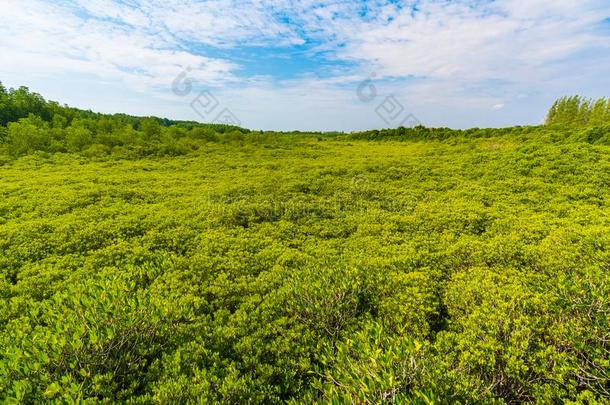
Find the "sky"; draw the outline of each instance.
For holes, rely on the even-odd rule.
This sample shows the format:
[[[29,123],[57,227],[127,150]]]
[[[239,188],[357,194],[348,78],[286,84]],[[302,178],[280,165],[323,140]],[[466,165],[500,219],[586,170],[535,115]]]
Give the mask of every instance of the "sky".
[[[0,81],[7,87],[27,86],[50,100],[95,111],[237,124],[252,129],[321,131],[350,131],[421,124],[430,127],[498,127],[541,123],[551,102],[560,96],[578,94],[593,98],[610,96],[610,0],[372,0],[368,1],[264,0],[3,0],[0,9]]]

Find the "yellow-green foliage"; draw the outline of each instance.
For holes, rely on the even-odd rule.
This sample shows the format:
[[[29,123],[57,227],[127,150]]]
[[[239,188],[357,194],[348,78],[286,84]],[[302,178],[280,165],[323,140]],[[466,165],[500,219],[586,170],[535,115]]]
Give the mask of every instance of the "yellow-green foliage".
[[[610,147],[581,132],[538,128],[492,131],[404,130],[337,136],[234,134],[229,137],[200,128],[192,136],[197,146],[181,157],[163,153],[139,158],[132,148],[112,149],[111,133],[98,144],[85,128],[67,133],[67,153],[34,154],[18,158],[29,146],[15,141],[11,157],[0,158],[0,401],[14,403],[90,401],[156,403],[275,403],[284,402],[429,403],[605,402],[610,396]],[[9,138],[25,130],[35,144],[40,138],[26,123],[8,127]],[[163,139],[166,130],[149,121],[143,128],[146,137]],[[399,142],[389,140],[394,136],[415,139]]]
[[[557,100],[550,108],[546,118],[546,125],[560,125],[566,127],[597,127],[610,125],[610,99],[603,98],[595,100],[588,99],[578,96],[564,97]]]

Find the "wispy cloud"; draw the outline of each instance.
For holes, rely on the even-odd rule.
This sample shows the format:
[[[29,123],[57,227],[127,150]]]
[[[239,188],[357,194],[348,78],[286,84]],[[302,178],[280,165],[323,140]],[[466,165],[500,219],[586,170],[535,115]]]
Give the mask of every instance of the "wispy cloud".
[[[28,74],[42,74],[46,75],[80,73],[92,74],[106,80],[111,79],[121,80],[126,85],[142,91],[158,86],[166,86],[184,66],[192,66],[201,82],[214,83],[230,80],[237,65],[227,60],[206,57],[186,49],[164,28],[156,29],[149,18],[144,13],[110,1],[88,1],[85,15],[75,4],[70,7],[60,4],[35,0],[16,1],[8,0],[0,15],[0,50],[3,56],[2,71],[10,70]]]

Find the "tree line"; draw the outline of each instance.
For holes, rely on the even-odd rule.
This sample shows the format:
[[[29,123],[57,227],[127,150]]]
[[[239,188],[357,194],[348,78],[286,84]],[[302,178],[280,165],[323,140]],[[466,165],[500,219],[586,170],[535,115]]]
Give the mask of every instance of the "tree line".
[[[198,139],[210,141],[219,141],[219,136],[225,139],[240,139],[248,130],[230,125],[218,124],[203,124],[192,121],[180,121],[154,117],[138,117],[125,114],[105,114],[74,108],[51,101],[25,87],[6,89],[0,82],[0,152],[4,151],[10,156],[16,157],[38,152],[80,152],[91,155],[100,155],[125,152],[138,155],[177,155],[184,154],[196,146],[188,140]]]
[[[180,121],[154,117],[138,117],[125,114],[105,114],[74,108],[51,101],[25,87],[6,89],[0,81],[0,153],[14,158],[38,152],[47,153],[79,153],[91,157],[111,155],[130,158],[154,155],[183,155],[200,148],[203,142],[233,142],[276,143],[281,140],[288,141],[313,135],[319,139],[378,140],[396,140],[401,141],[436,140],[441,141],[453,138],[485,138],[514,135],[525,136],[545,136],[556,140],[563,139],[593,143],[610,144],[610,99],[593,100],[577,96],[559,98],[551,107],[547,115],[545,126],[518,126],[507,128],[475,128],[459,130],[449,128],[405,127],[344,133],[340,132],[292,132],[254,131],[229,125]]]

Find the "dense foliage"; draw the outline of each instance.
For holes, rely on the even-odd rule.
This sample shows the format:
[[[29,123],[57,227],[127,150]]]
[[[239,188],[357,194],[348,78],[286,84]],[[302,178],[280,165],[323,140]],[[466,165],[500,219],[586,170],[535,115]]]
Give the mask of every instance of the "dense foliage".
[[[115,146],[101,154],[86,152],[114,134],[87,127],[111,118],[98,116],[81,127],[91,135],[67,137],[78,125],[62,125],[56,141],[67,149],[16,149],[22,136],[44,139],[58,128],[43,117],[32,116],[9,123],[0,172],[0,402],[96,402],[183,403],[187,402],[268,403],[290,402],[425,403],[608,402],[610,392],[610,132],[607,127],[564,129],[549,127],[459,131],[419,128],[348,134],[274,134],[231,130],[208,137],[188,135],[206,127],[161,126],[159,140],[148,141],[145,128],[132,129],[136,141]],[[177,141],[190,145],[188,153],[177,156],[162,152],[169,132],[186,131]],[[76,149],[72,140],[85,138],[91,146]]]
[[[556,101],[549,110],[546,120],[546,125],[559,125],[565,127],[592,127],[610,125],[610,99],[603,98],[596,100],[587,99],[577,96],[564,97]]]
[[[111,154],[134,158],[152,155],[178,155],[185,154],[198,147],[197,140],[218,141],[220,136],[227,140],[240,139],[250,131],[233,126],[218,124],[203,124],[187,121],[174,121],[163,118],[151,117],[136,117],[123,114],[101,114],[60,105],[56,102],[48,101],[38,94],[31,92],[25,87],[7,90],[0,84],[0,144],[11,157],[18,157],[37,152],[56,153],[80,153],[91,158]]]

